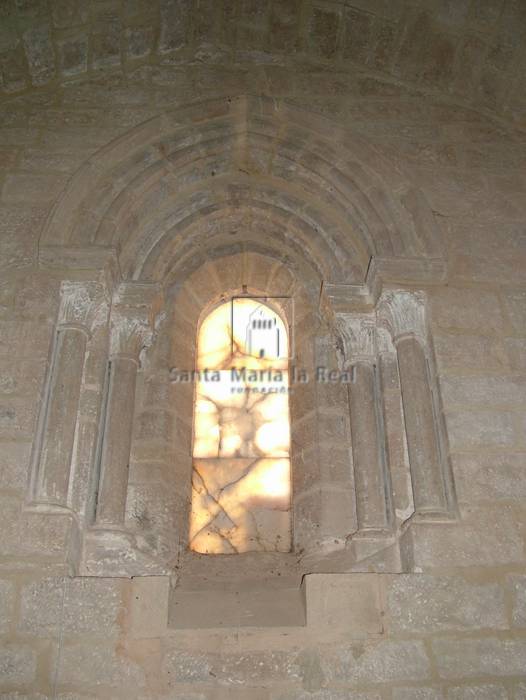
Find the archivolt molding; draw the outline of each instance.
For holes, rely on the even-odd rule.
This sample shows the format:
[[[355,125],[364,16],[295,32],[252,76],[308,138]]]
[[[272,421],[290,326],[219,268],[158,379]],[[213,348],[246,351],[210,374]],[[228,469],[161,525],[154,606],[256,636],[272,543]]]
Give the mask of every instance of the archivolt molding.
[[[329,284],[363,284],[371,258],[428,263],[443,259],[440,238],[424,196],[406,181],[400,171],[360,136],[316,114],[267,98],[243,97],[194,104],[159,115],[126,133],[91,157],[73,176],[53,208],[41,238],[42,259],[49,258],[49,248],[115,248],[124,279],[159,281],[166,272],[166,260],[176,261],[198,251],[204,257],[239,241],[256,245],[264,229],[270,249],[295,261],[308,261]],[[226,232],[221,224],[229,219],[250,220],[250,225],[234,233],[232,225]]]

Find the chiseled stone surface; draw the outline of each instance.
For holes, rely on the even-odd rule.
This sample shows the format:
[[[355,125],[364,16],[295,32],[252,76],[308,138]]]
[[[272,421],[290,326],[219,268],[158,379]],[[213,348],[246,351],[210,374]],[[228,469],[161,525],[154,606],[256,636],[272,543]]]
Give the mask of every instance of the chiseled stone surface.
[[[436,687],[402,687],[398,688],[394,688],[392,696],[393,700],[444,700],[445,696],[441,689]]]
[[[58,668],[57,675],[58,684],[70,687],[74,685],[88,691],[102,687],[110,689],[124,689],[128,692],[137,692],[143,688],[145,683],[145,675],[144,670],[131,656],[127,655],[125,649],[117,649],[112,645],[99,641],[95,643],[87,641],[82,642],[68,643],[63,646],[59,658],[54,658]]]
[[[17,687],[25,684],[29,684],[33,681],[36,670],[36,656],[34,651],[28,647],[18,643],[8,643],[0,648],[0,683]]]
[[[480,685],[474,685],[460,686],[449,688],[447,692],[447,700],[506,700],[509,698],[508,691],[503,685],[491,684],[482,684]]]
[[[285,682],[297,682],[301,680],[302,670],[298,652],[271,651],[261,651],[215,654],[205,654],[201,652],[189,652],[182,649],[173,648],[166,653],[162,668],[163,672],[169,679],[168,683],[210,683],[212,679],[221,686],[238,686],[243,683],[250,687]]]
[[[44,695],[40,693],[30,693],[18,692],[14,691],[12,692],[2,693],[0,697],[4,700],[48,700],[48,696]],[[71,695],[62,697],[62,695],[60,695],[61,700],[93,700],[95,699],[82,696],[82,698],[77,694],[74,699]]]
[[[511,589],[514,598],[512,616],[513,625],[517,627],[526,627],[526,576],[515,575],[508,578],[508,583]]]
[[[424,680],[430,677],[430,664],[423,645],[420,641],[395,641],[388,640],[366,646],[351,646],[346,648],[336,649],[326,654],[322,661],[326,676],[331,680],[345,681],[362,684],[371,683],[387,683],[395,681],[414,680]]]
[[[463,509],[461,521],[455,524],[447,523],[438,528],[436,524],[413,523],[403,536],[411,546],[410,556],[413,564],[419,570],[421,566],[427,568],[513,565],[524,565],[523,541],[516,523],[516,512],[508,504],[500,506],[493,505],[489,506],[467,507]],[[492,522],[492,528],[487,527],[488,522]]]
[[[407,574],[394,577],[388,591],[388,612],[392,632],[397,633],[439,632],[451,630],[464,631],[476,629],[506,629],[508,625],[505,603],[504,588],[495,583],[476,584],[451,576],[434,576]]]
[[[434,639],[432,643],[433,652],[437,660],[438,671],[441,678],[454,679],[471,678],[475,676],[484,677],[520,677],[524,672],[524,661],[526,657],[526,638],[513,638],[503,639],[495,637],[472,638],[467,644],[465,639],[451,638]]]
[[[459,501],[468,503],[523,500],[526,496],[526,452],[519,451],[515,453],[499,454],[488,453],[482,454],[455,454],[452,459],[456,477],[455,482]]]
[[[0,634],[7,634],[14,615],[14,597],[15,589],[13,583],[8,580],[0,580]]]
[[[349,690],[335,689],[326,689],[312,692],[304,690],[295,691],[293,690],[278,692],[270,696],[271,700],[382,700],[382,696],[377,692],[373,691],[369,692],[361,692]]]
[[[117,579],[75,578],[64,577],[34,581],[22,587],[21,596],[21,606],[19,628],[20,632],[37,637],[46,637],[60,632],[68,636],[99,635],[106,638],[118,634],[120,630],[118,622],[123,606],[122,598],[123,584]]]

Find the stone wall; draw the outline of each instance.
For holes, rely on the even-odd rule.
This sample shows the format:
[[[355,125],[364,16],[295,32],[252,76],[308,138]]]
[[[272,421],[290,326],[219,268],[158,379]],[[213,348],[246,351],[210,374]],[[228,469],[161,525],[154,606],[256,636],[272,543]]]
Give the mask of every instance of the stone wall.
[[[5,96],[0,112],[0,698],[157,698],[161,699],[350,700],[523,700],[526,696],[526,290],[525,276],[526,138],[506,113],[524,108],[523,75],[524,47],[516,43],[523,3],[438,3],[430,15],[405,2],[401,23],[399,3],[309,4],[291,15],[288,3],[274,3],[262,19],[248,2],[235,21],[211,22],[208,12],[186,14],[193,39],[188,45],[182,22],[169,20],[185,3],[112,4],[58,3],[14,3],[6,6],[0,52]],[[77,545],[68,515],[26,510],[31,453],[59,300],[60,283],[72,270],[39,261],[39,238],[57,197],[78,169],[100,149],[145,120],[198,99],[246,94],[273,96],[323,115],[372,144],[379,159],[423,192],[446,250],[447,274],[443,281],[420,285],[429,300],[429,316],[460,517],[450,523],[417,523],[400,538],[405,573],[308,574],[299,593],[307,603],[306,625],[181,629],[169,626],[169,576],[136,578],[72,577],[71,554]],[[225,33],[215,47],[195,48],[211,30]],[[236,54],[220,48],[233,46],[229,33],[235,26]],[[270,45],[285,58],[275,60]],[[389,188],[389,170],[382,171]]]
[[[8,94],[55,84],[82,75],[111,71],[126,75],[145,64],[178,66],[181,71],[191,71],[196,62],[229,65],[258,61],[273,81],[281,81],[289,66],[307,61],[337,69],[348,65],[436,91],[444,90],[477,105],[524,120],[524,70],[526,57],[523,39],[525,9],[520,0],[427,0],[421,3],[414,0],[356,0],[350,3],[339,0],[165,0],[118,2],[110,0],[86,3],[81,0],[29,1],[9,0],[3,4],[0,17],[0,70],[2,91]]]
[[[11,636],[0,652],[4,698],[114,698],[121,697],[189,699],[245,697],[273,700],[416,699],[451,700],[461,698],[521,700],[525,692],[524,659],[526,652],[526,578],[508,566],[445,573],[393,575],[372,574],[308,575],[303,584],[311,613],[304,627],[166,630],[168,587],[166,578],[110,579],[73,579],[23,572],[2,580],[3,634]]]

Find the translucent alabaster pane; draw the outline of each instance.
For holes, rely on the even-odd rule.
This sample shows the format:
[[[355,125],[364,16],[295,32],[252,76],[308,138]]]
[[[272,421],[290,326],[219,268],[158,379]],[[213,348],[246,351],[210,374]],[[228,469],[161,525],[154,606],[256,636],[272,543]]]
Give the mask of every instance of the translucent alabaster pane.
[[[218,372],[216,381],[198,381],[196,389],[193,456],[201,458],[234,457],[288,457],[290,442],[288,403],[288,372],[279,370],[271,372],[266,371],[263,378],[255,378],[250,370],[244,373],[224,370]]]
[[[213,368],[220,369],[238,365],[264,369],[269,367],[286,369],[288,360],[288,338],[285,326],[279,315],[268,306],[254,299],[236,299],[220,305],[210,313],[201,325],[198,341],[198,369]]]
[[[290,551],[291,541],[290,508],[290,436],[288,394],[288,343],[286,329],[279,315],[269,307],[254,299],[238,299],[217,306],[202,323],[198,339],[198,378],[195,397],[191,526],[190,531],[190,548],[197,552],[209,554],[230,554],[249,551]]]
[[[207,554],[229,554],[250,551],[269,551],[286,552],[290,550],[291,538],[290,509],[290,459],[195,459],[193,466],[192,488],[193,492],[190,531],[190,547],[195,551]]]

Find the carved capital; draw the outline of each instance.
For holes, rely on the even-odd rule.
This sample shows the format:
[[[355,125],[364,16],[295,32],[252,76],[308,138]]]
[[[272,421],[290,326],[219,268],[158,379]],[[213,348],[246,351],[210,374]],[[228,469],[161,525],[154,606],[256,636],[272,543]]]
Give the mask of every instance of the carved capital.
[[[109,306],[104,286],[97,282],[73,281],[62,281],[60,291],[60,304],[57,322],[59,326],[78,326],[90,333],[93,328],[106,322]]]
[[[156,285],[128,282],[120,284],[114,295],[110,323],[110,356],[127,356],[137,361],[142,350],[152,344],[154,338],[155,318],[159,310],[159,290]]]
[[[424,341],[427,334],[426,330],[425,307],[424,296],[420,293],[411,292],[402,290],[383,292],[378,305],[377,312],[379,324],[388,329],[395,343],[404,336],[414,336]]]
[[[126,356],[138,361],[142,349],[149,346],[153,343],[153,330],[152,325],[149,319],[140,314],[134,314],[132,310],[128,309],[124,310],[118,309],[113,309],[111,317],[110,348],[110,356]]]
[[[337,325],[343,344],[343,366],[347,367],[357,362],[365,362],[374,363],[377,353],[376,324],[374,316],[367,315],[341,314],[337,314]]]

